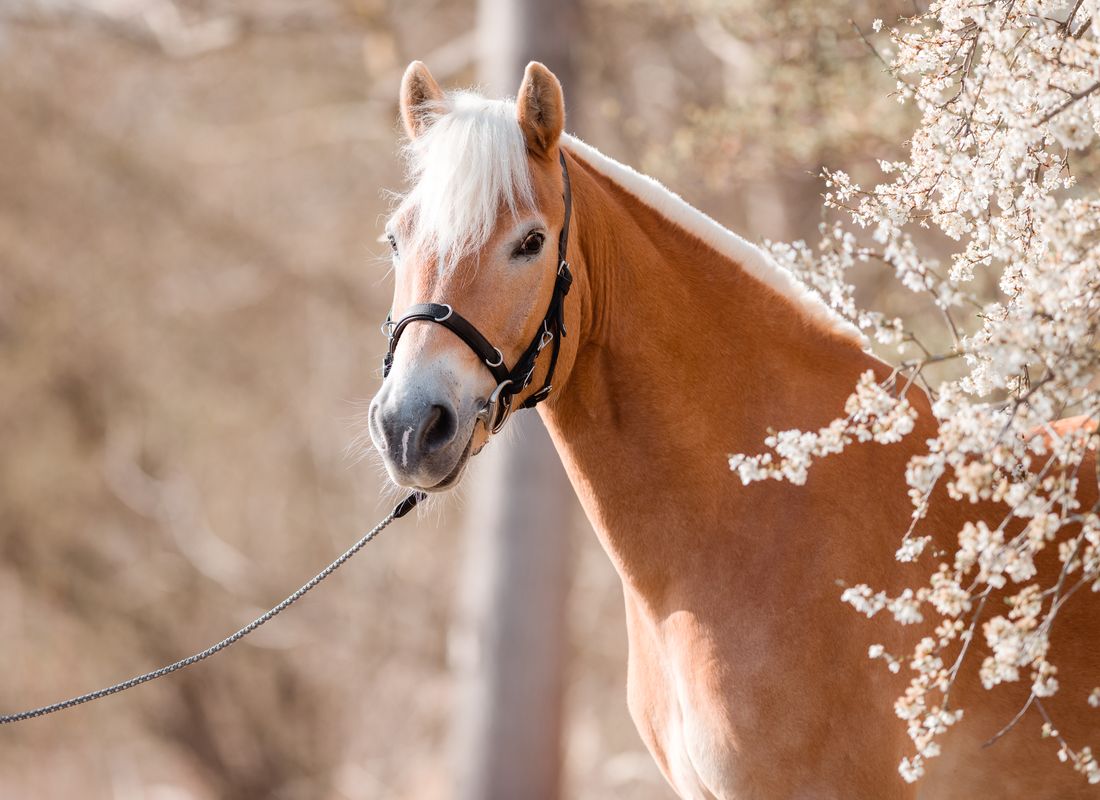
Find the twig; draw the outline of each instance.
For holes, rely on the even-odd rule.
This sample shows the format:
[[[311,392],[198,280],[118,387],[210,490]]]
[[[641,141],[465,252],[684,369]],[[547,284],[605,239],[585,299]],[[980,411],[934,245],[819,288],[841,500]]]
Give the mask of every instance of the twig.
[[[1071,32],[1073,20],[1077,12],[1082,4],[1083,0],[1076,0],[1075,4],[1071,10],[1062,26],[1063,27],[1062,36],[1064,37]]]
[[[890,70],[890,65],[877,50],[865,35],[859,26],[851,17],[848,22],[855,30],[862,40],[888,71]]]
[[[1006,725],[992,737],[983,744],[983,748],[988,748],[994,744],[1014,727],[1028,710],[1036,699],[1036,695],[1032,691],[1027,701],[1018,711],[1011,721]]]
[[[1072,95],[1066,100],[1039,120],[1037,124],[1041,125],[1049,121],[1073,104],[1088,96],[1100,88],[1100,79],[1090,86],[1083,90]]]

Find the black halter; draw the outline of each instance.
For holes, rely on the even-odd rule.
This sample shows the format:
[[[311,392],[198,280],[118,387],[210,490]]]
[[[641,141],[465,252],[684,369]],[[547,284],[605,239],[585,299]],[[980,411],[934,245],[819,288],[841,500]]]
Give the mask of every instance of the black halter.
[[[520,407],[531,408],[547,398],[552,390],[552,380],[559,354],[561,338],[566,335],[564,320],[564,301],[573,280],[566,258],[571,211],[571,188],[564,152],[559,150],[563,179],[564,219],[558,242],[557,274],[552,295],[540,329],[511,369],[505,366],[503,352],[489,342],[474,325],[445,303],[423,303],[412,305],[401,318],[394,322],[389,316],[382,327],[388,338],[388,350],[384,359],[383,378],[389,375],[400,336],[408,325],[415,321],[426,321],[442,325],[450,330],[469,346],[494,376],[497,386],[478,415],[490,433],[498,433],[511,413],[514,397],[526,389],[533,378],[539,354],[549,345],[553,345],[550,363],[543,386],[527,398]]]

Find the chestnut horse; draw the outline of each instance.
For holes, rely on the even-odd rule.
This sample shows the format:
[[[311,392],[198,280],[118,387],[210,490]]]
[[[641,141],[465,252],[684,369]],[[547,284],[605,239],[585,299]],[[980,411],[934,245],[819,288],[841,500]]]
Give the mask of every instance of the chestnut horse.
[[[656,183],[563,132],[564,106],[559,82],[542,64],[529,64],[515,103],[442,92],[426,68],[415,61],[405,74],[400,97],[413,185],[387,226],[395,263],[394,314],[432,302],[406,321],[369,414],[370,433],[395,483],[432,492],[451,487],[503,417],[495,403],[507,369],[533,351],[533,373],[507,387],[512,408],[545,398],[539,409],[584,508],[623,582],[629,640],[628,705],[642,737],[669,783],[682,798],[1066,798],[1096,796],[1080,775],[1058,761],[1034,709],[992,747],[981,746],[1021,708],[1028,688],[1014,684],[986,693],[976,681],[981,642],[953,694],[967,710],[918,784],[903,783],[897,765],[912,747],[892,707],[906,680],[867,660],[869,643],[903,655],[924,631],[858,615],[839,601],[838,582],[866,582],[889,591],[926,582],[930,567],[898,564],[893,555],[912,512],[904,479],[905,463],[934,429],[926,397],[912,393],[921,417],[913,434],[897,445],[857,445],[814,466],[805,487],[770,481],[743,486],[728,470],[728,453],[758,451],[769,427],[815,429],[837,416],[862,371],[888,376],[889,367],[864,351],[858,334],[758,250]],[[1066,738],[1078,747],[1100,728],[1100,715],[1084,703],[1088,689],[1100,682],[1100,616],[1092,594],[1059,617],[1053,655],[1064,688],[1045,703]],[[968,509],[940,502],[924,524],[948,551]],[[571,281],[563,283],[558,248],[564,249]],[[554,357],[536,347],[553,341]]]

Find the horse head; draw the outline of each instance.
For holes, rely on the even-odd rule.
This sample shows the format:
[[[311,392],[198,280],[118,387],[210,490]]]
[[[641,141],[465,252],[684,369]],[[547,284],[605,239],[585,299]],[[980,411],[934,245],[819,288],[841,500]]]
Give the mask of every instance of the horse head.
[[[371,437],[392,479],[401,486],[437,492],[455,485],[468,462],[503,425],[511,410],[540,402],[552,392],[551,375],[561,380],[576,348],[562,343],[567,329],[565,298],[573,278],[565,259],[571,202],[566,161],[558,146],[564,123],[563,91],[553,73],[534,61],[527,68],[515,102],[490,100],[468,93],[444,93],[422,63],[413,61],[404,75],[399,102],[408,142],[406,152],[411,186],[386,224],[395,275],[393,311],[384,328],[390,339],[383,386],[371,402],[368,417]]]

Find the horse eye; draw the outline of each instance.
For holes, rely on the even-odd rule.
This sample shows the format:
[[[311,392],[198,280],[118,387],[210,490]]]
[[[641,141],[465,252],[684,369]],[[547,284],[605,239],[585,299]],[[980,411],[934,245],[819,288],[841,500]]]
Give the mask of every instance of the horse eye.
[[[387,238],[391,246],[393,253],[397,255],[398,249],[397,242],[395,237],[391,234],[387,234]]]
[[[541,251],[545,236],[539,232],[530,232],[527,236],[516,250],[514,255],[524,257],[531,257],[536,255]]]

